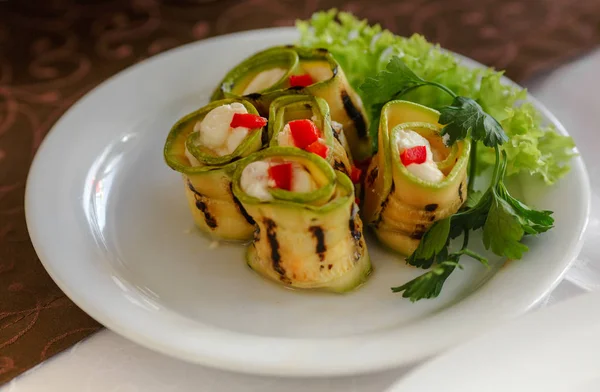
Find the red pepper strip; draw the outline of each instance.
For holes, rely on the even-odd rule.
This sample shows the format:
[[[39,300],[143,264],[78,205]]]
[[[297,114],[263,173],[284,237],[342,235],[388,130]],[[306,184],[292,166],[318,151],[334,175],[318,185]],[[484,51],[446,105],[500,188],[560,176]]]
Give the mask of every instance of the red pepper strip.
[[[267,119],[258,115],[253,114],[249,113],[235,113],[230,123],[230,127],[234,128],[239,127],[244,127],[252,129],[264,127],[267,123]]]
[[[307,151],[313,153],[322,157],[323,158],[327,158],[329,148],[327,145],[323,144],[319,141],[316,141],[311,144],[304,149]]]
[[[425,162],[427,153],[426,146],[417,146],[411,148],[405,149],[400,155],[401,160],[405,167],[411,164],[421,164]]]
[[[353,183],[355,184],[359,183],[361,178],[362,170],[355,166],[352,166],[351,174],[350,177]]]
[[[292,75],[289,77],[289,81],[290,87],[306,87],[312,85],[314,82],[310,74],[306,73],[307,74],[297,75]]]
[[[286,190],[291,190],[292,178],[292,163],[277,164],[279,165],[270,166],[268,170],[269,177],[275,182],[275,187]]]
[[[300,148],[304,149],[311,144],[318,140],[319,136],[319,131],[314,123],[310,120],[306,119],[300,120],[293,120],[288,123],[295,145]]]

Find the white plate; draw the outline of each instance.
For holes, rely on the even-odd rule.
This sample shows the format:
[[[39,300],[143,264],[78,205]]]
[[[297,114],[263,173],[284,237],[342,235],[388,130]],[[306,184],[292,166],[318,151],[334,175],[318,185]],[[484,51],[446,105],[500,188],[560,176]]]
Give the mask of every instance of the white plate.
[[[597,367],[600,362],[600,292],[583,295],[533,313],[504,325],[499,326],[475,339],[446,353],[417,369],[390,388],[387,392],[414,392],[433,391],[456,392],[543,392],[588,392],[600,390],[600,374]]]
[[[284,28],[233,34],[181,47],[143,62],[110,79],[79,101],[59,120],[38,151],[27,182],[26,209],[28,228],[37,253],[54,280],[76,304],[104,325],[142,345],[176,357],[214,367],[254,373],[285,375],[337,375],[376,371],[422,359],[456,343],[494,323],[524,313],[550,291],[579,252],[589,206],[589,182],[581,159],[574,159],[572,172],[556,186],[547,189],[531,182],[523,187],[526,198],[538,207],[555,210],[556,228],[539,238],[527,240],[531,250],[522,261],[504,264],[498,259],[489,270],[469,262],[464,270],[452,275],[439,299],[412,304],[389,289],[423,272],[406,266],[395,256],[382,250],[372,240],[368,245],[376,271],[368,283],[358,291],[347,295],[309,294],[288,290],[262,280],[245,266],[242,246],[223,246],[209,251],[207,240],[192,229],[179,174],[170,170],[163,161],[162,148],[169,128],[179,117],[205,104],[212,89],[228,69],[253,52],[272,45],[294,42],[294,29]],[[546,118],[565,132],[549,113]]]

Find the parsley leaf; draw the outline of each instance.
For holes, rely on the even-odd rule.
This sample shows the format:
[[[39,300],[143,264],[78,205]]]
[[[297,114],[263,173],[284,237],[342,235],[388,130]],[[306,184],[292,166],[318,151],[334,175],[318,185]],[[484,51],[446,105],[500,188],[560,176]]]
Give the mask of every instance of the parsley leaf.
[[[442,261],[447,258],[448,254],[447,250],[451,219],[447,218],[434,223],[422,238],[415,252],[409,257],[407,259],[408,264],[418,267],[425,268],[430,268],[435,261]]]
[[[394,96],[407,89],[419,85],[427,84],[424,80],[416,75],[413,71],[404,64],[400,57],[394,56],[388,63],[385,69],[379,72],[373,77],[367,77],[360,88],[364,94],[364,98],[372,102],[386,102],[390,100],[389,98]]]
[[[487,219],[483,228],[483,242],[487,250],[490,249],[496,254],[508,257],[512,259],[520,259],[529,248],[520,242],[524,234],[524,231],[515,212],[509,204],[504,200],[500,198],[495,198],[488,213]]]
[[[370,129],[370,134],[377,134],[379,125],[381,109],[383,108],[384,104],[394,99],[417,87],[427,84],[428,83],[419,77],[409,68],[404,63],[397,55],[391,58],[384,70],[380,71],[373,77],[367,77],[364,82],[360,87],[363,99],[373,103],[368,109],[371,120]]]
[[[506,152],[502,151],[502,160],[497,150],[497,156],[500,161],[497,165],[498,178],[492,186],[492,192],[494,199],[490,207],[483,230],[483,241],[486,249],[491,249],[495,254],[519,260],[529,248],[520,242],[525,234],[538,234],[546,231],[553,227],[554,220],[551,216],[552,211],[538,211],[532,209],[510,195],[502,180],[505,175],[507,163]]]
[[[465,203],[465,207],[470,208],[472,208],[476,206],[482,198],[484,194],[480,191],[475,190],[468,193],[466,202]]]
[[[464,254],[487,266],[487,259],[467,248],[470,231],[483,228],[483,245],[495,254],[513,259],[520,259],[529,248],[520,242],[524,235],[541,233],[551,229],[554,222],[551,211],[536,211],[510,195],[503,181],[506,172],[507,160],[506,153],[496,146],[496,165],[490,187],[483,193],[473,191],[462,210],[450,217],[434,223],[424,235],[415,252],[406,259],[409,264],[424,268],[434,267],[424,274],[401,286],[393,288],[393,292],[404,292],[403,297],[409,297],[413,302],[422,299],[433,298],[438,296],[447,278],[455,269],[452,265],[457,264]],[[450,240],[457,237],[464,233],[462,250],[454,253],[448,251]]]
[[[413,303],[421,299],[428,299],[437,297],[440,293],[446,280],[454,270],[457,267],[462,268],[462,266],[457,262],[460,255],[456,254],[452,254],[449,258],[450,260],[442,262],[438,264],[428,272],[408,282],[401,286],[391,288],[392,292],[397,293],[403,292],[403,298],[409,298]]]
[[[484,111],[480,105],[474,100],[469,98],[457,96],[451,105],[441,108],[439,123],[445,125],[442,131],[442,135],[448,135],[449,139],[447,144],[452,145],[458,140],[462,140],[470,137],[476,141],[482,141],[485,146],[492,147],[505,143],[508,138],[498,121]]]

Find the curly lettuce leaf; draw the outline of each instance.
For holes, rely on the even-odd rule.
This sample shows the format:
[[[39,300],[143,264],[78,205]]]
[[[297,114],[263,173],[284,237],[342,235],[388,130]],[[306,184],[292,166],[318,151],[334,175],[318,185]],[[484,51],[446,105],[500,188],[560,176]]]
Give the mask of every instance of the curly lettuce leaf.
[[[378,115],[377,103],[362,95],[359,88],[367,78],[384,69],[392,57],[399,56],[408,67],[425,80],[441,83],[451,89],[458,95],[472,98],[487,112],[499,121],[510,139],[503,147],[508,157],[507,176],[523,173],[539,176],[548,184],[552,184],[569,171],[568,161],[574,156],[572,139],[558,134],[550,127],[543,126],[540,114],[528,103],[520,104],[527,94],[525,89],[501,83],[502,73],[490,68],[473,69],[461,64],[460,58],[427,41],[423,36],[416,34],[410,37],[397,36],[377,24],[371,25],[365,20],[360,20],[351,14],[334,10],[316,12],[308,21],[297,21],[296,25],[300,35],[298,45],[327,48],[341,65],[350,83],[361,96],[371,118]],[[438,109],[452,103],[452,98],[438,89],[427,86],[412,91],[402,98]],[[478,168],[483,169],[494,162],[494,152],[482,145],[477,150]],[[371,135],[375,141],[377,136],[374,131]]]

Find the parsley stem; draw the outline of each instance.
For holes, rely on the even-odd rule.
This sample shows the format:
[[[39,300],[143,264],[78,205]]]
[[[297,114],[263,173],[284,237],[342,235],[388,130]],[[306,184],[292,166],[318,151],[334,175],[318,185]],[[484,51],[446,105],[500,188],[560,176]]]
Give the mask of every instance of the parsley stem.
[[[491,188],[495,187],[496,185],[500,180],[499,176],[500,176],[501,163],[500,160],[501,160],[500,155],[500,150],[498,145],[496,145],[495,147],[494,145],[495,153],[495,162],[494,171],[491,184]]]
[[[400,91],[393,96],[391,100],[398,99],[403,96],[414,90],[426,85],[427,84],[417,84]]]
[[[463,251],[467,248],[469,240],[469,229],[465,229],[464,231],[463,242],[462,246],[461,251]]]
[[[478,141],[472,139],[471,144],[471,148],[469,162],[468,177],[467,194],[472,193],[474,189],[474,183],[476,175],[476,170],[477,156],[476,158]]]
[[[426,84],[437,87],[438,88],[442,90],[448,94],[453,98],[457,98],[457,94],[455,93],[450,89],[442,84],[435,82],[428,81]]]
[[[470,257],[476,260],[485,265],[488,265],[488,260],[480,255],[470,250],[465,248],[458,252],[459,253]]]

